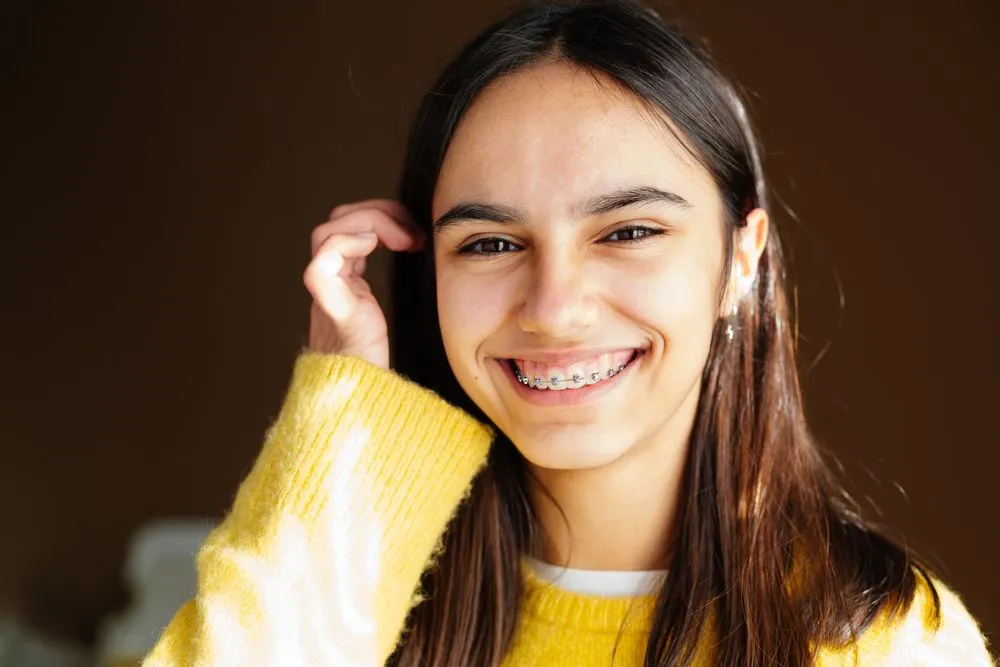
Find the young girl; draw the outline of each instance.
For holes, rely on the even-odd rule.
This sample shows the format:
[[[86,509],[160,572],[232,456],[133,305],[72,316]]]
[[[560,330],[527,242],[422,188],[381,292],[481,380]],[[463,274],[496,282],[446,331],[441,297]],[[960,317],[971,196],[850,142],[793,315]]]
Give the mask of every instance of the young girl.
[[[992,665],[979,629],[957,597],[909,554],[863,521],[825,466],[803,417],[782,257],[755,138],[738,95],[702,51],[648,9],[626,2],[532,5],[483,32],[459,55],[424,100],[409,146],[399,202],[379,200],[341,206],[314,233],[305,283],[314,296],[309,349],[298,359],[285,404],[229,515],[198,554],[199,590],[166,630],[147,665],[704,665]],[[386,321],[362,276],[366,257],[377,245],[417,253],[399,265],[407,280],[429,279],[427,302],[402,304],[399,351],[407,373],[435,392],[390,371]]]

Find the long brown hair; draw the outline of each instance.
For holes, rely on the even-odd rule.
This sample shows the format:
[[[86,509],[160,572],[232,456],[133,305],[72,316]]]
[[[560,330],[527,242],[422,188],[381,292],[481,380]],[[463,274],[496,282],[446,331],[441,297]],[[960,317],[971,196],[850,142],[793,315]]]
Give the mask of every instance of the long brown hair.
[[[918,577],[928,575],[905,550],[863,520],[841,485],[833,478],[806,423],[798,378],[793,321],[780,239],[774,221],[753,289],[732,318],[718,321],[704,372],[697,418],[691,436],[677,533],[671,545],[672,566],[659,594],[644,664],[677,665],[689,662],[704,632],[712,632],[715,663],[727,665],[808,665],[819,646],[849,643],[881,612],[907,609],[913,599]],[[757,139],[735,90],[704,51],[649,9],[628,0],[536,4],[522,7],[480,34],[458,55],[424,99],[411,134],[400,188],[400,200],[429,233],[433,191],[448,144],[469,105],[488,84],[541,61],[555,59],[607,76],[640,103],[668,118],[691,153],[712,173],[726,208],[727,255],[731,260],[733,235],[751,208],[770,208]],[[528,498],[532,476],[512,443],[501,435],[493,445],[490,459],[445,535],[442,554],[422,578],[424,600],[413,609],[404,638],[390,662],[405,667],[499,665],[513,642],[523,593],[520,559],[537,550],[539,529]],[[397,369],[485,420],[459,387],[447,364],[436,317],[432,257],[396,260],[395,342]]]

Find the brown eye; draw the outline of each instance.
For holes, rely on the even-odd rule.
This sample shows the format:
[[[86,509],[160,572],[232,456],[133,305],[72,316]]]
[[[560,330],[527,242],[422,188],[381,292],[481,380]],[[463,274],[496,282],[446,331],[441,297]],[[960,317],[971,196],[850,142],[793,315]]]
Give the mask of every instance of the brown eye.
[[[504,254],[521,249],[520,247],[507,239],[493,237],[476,240],[460,248],[458,252],[462,254],[485,256],[490,256]]]
[[[639,226],[627,226],[614,231],[602,239],[602,242],[612,243],[629,242],[635,241],[661,234],[661,231],[647,227]]]

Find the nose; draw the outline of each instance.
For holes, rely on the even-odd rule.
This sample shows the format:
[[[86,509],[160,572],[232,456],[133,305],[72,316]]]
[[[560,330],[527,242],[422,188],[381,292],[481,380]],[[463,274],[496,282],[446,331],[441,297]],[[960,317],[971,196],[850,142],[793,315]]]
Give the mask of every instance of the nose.
[[[571,338],[583,332],[595,322],[598,316],[598,300],[592,288],[592,281],[583,258],[574,257],[570,252],[556,249],[548,252],[538,249],[526,280],[523,304],[518,315],[519,324],[523,331],[547,338]]]

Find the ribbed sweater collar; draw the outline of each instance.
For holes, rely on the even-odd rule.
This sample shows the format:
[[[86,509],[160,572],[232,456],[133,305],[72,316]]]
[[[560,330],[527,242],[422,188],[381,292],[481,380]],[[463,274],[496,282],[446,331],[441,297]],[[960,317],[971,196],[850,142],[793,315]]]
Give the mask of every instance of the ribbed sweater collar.
[[[521,570],[525,585],[524,613],[549,624],[591,632],[610,633],[649,633],[656,598],[655,594],[630,597],[604,597],[582,594],[561,589],[557,585],[541,579],[526,563],[522,562]]]

